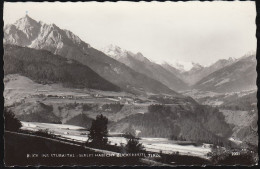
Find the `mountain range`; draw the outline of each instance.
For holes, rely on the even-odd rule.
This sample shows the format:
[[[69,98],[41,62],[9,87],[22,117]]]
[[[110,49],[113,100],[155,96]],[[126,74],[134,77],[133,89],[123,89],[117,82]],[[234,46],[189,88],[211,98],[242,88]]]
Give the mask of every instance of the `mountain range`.
[[[257,76],[256,67],[257,64],[255,55],[251,55],[251,56],[242,57],[236,62],[214,72],[203,78],[194,85],[194,88],[202,90],[220,92],[236,92],[244,90],[255,89],[256,89],[256,80]]]
[[[106,55],[102,52],[93,48],[71,32],[67,30],[60,29],[59,27],[54,24],[49,25],[42,22],[37,22],[27,15],[20,19],[13,24],[6,25],[4,28],[4,44],[10,44],[27,47],[46,50],[54,54],[67,58],[65,59],[74,60],[86,66],[87,66],[98,74],[103,78],[111,82],[122,89],[128,92],[140,94],[153,93],[165,93],[175,95],[180,95],[174,91],[170,89],[165,85],[160,82],[153,79],[143,74],[137,72],[125,65],[110,57]]]
[[[122,49],[118,46],[113,45],[109,45],[109,46],[101,50],[104,52],[104,53],[113,58],[126,65],[136,71],[154,79],[158,81],[159,81],[173,90],[177,91],[187,89],[187,84],[185,83],[179,78],[174,74],[169,71],[162,66],[151,61],[145,57],[139,52],[135,54],[133,52]]]
[[[130,128],[141,131],[141,137],[163,137],[212,143],[220,140],[229,138],[232,134],[232,127],[226,123],[225,118],[221,112],[216,108],[199,104],[190,97],[177,93],[182,90],[194,89],[219,92],[230,92],[256,88],[256,62],[254,54],[237,59],[222,59],[209,66],[205,67],[197,63],[192,63],[192,68],[186,71],[182,65],[175,67],[168,63],[158,64],[148,59],[140,52],[134,53],[117,46],[111,45],[101,50],[95,49],[68,30],[64,30],[53,24],[46,24],[42,22],[37,22],[27,15],[14,23],[4,26],[4,65],[5,77],[9,77],[6,83],[5,96],[11,108],[21,120],[74,124],[75,125],[89,126],[91,120],[102,113],[109,118],[109,130],[117,132],[125,132]],[[23,88],[15,89],[14,85],[20,85],[21,81],[25,82]],[[52,92],[44,87],[51,87],[58,85]],[[93,91],[77,90],[82,89],[98,89]],[[39,85],[44,89],[38,92]],[[29,84],[35,88],[32,92]],[[11,75],[15,75],[17,81]]]
[[[197,63],[192,63],[191,62],[192,66],[190,70],[184,70],[183,66],[173,66],[170,64],[165,62],[160,65],[155,63],[151,61],[145,57],[139,52],[135,54],[131,52],[114,45],[110,45],[102,49],[102,51],[112,58],[113,58],[135,70],[140,73],[144,74],[152,78],[161,82],[170,88],[176,91],[180,91],[190,89],[198,89],[202,90],[218,92],[222,93],[229,92],[235,92],[241,90],[249,90],[255,88],[256,72],[255,70],[256,66],[255,54],[253,53],[245,56],[238,59],[235,58],[221,59],[210,65],[205,67]],[[211,80],[214,76],[216,82],[208,83],[208,87],[204,84],[206,83],[205,79]],[[227,80],[220,83],[222,78],[223,80],[228,78],[228,76],[233,77],[232,82]],[[217,72],[226,72],[226,74],[221,77]],[[244,77],[248,80],[245,82],[243,81]],[[234,71],[234,67],[239,70]],[[229,88],[226,88],[228,84]],[[242,66],[247,65],[248,67]]]
[[[209,66],[205,66],[205,67],[197,63],[192,63],[192,67],[190,70],[186,71],[185,71],[182,69],[178,69],[178,67],[174,66],[171,65],[167,63],[163,63],[162,66],[166,69],[170,71],[174,74],[181,79],[190,86],[192,86],[200,80],[205,77],[214,72],[218,70],[235,62],[236,60],[237,59],[230,58],[228,59],[221,59],[217,61]]]
[[[110,45],[100,50],[95,49],[68,30],[61,29],[54,24],[46,24],[42,22],[38,22],[26,15],[26,16],[18,20],[13,24],[6,25],[4,28],[4,44],[10,44],[37,49],[41,49],[49,51],[54,54],[62,56],[69,60],[74,60],[81,64],[88,67],[98,74],[99,76],[117,86],[122,90],[136,94],[159,93],[178,95],[176,92],[191,89],[212,90],[220,92],[226,92],[224,85],[225,86],[232,82],[216,83],[218,89],[216,90],[212,87],[207,87],[202,83],[206,82],[205,79],[208,79],[218,75],[217,71],[224,69],[223,71],[228,71],[228,66],[231,70],[229,72],[231,77],[237,72],[232,72],[232,65],[238,62],[246,62],[246,59],[236,59],[232,58],[226,59],[221,59],[208,66],[203,66],[197,63],[191,63],[191,69],[185,70],[183,65],[179,64],[174,66],[165,62],[161,64],[158,64],[148,59],[140,52],[134,53],[115,45]],[[256,76],[254,61],[246,64],[253,64],[245,70],[241,67],[240,72],[242,74],[247,74],[244,71],[251,71],[252,73],[251,79],[246,83],[239,82],[239,79],[233,79],[232,83],[241,85],[233,91],[240,89],[250,89],[256,83],[252,83]],[[231,86],[227,91],[232,91]],[[238,65],[242,66],[244,65],[239,63]],[[249,57],[256,54],[251,54]]]

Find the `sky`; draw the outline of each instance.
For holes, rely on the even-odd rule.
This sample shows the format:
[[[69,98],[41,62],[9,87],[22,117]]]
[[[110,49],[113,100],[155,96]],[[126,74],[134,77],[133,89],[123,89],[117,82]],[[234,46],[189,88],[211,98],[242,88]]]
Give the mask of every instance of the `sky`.
[[[93,2],[79,2],[75,3],[69,2],[64,3],[58,2],[53,3],[49,2],[40,3],[28,2],[24,3],[20,2],[14,3],[4,2],[4,24],[8,24],[13,23],[20,18],[25,16],[27,10],[29,16],[34,19],[49,24],[53,23],[62,29],[66,29],[71,31],[93,47],[99,49],[112,44],[135,53],[140,52],[149,59],[158,63],[165,62],[173,64],[177,62],[182,63],[187,67],[193,62],[206,66],[220,59],[226,59],[230,57],[238,58],[251,51],[256,51],[256,39],[255,35],[256,29],[255,20],[256,14],[255,3],[252,1],[246,1],[242,2],[238,1],[226,2],[221,1],[209,2],[202,2],[198,1],[188,2],[166,2],[107,2],[103,3]]]

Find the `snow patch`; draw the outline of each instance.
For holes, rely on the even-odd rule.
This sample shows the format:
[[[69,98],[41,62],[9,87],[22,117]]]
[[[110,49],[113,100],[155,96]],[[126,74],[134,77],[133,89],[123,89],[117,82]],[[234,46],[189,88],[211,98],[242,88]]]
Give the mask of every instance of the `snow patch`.
[[[208,82],[214,81],[215,78],[213,78],[209,80],[202,83],[203,84],[210,83]]]
[[[102,52],[111,57],[117,60],[121,58],[123,58],[127,56],[127,51],[115,45],[111,45],[113,44],[110,45],[106,47],[101,49]]]
[[[230,81],[230,80],[231,79],[228,78],[224,79],[220,82],[215,85],[216,86],[217,86],[221,85]]]

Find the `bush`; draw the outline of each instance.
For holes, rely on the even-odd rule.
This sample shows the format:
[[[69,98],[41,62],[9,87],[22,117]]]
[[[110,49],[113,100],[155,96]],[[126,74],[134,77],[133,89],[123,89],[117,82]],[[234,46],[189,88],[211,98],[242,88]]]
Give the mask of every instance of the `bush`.
[[[88,104],[83,104],[82,107],[83,111],[88,111],[92,109],[92,107]]]
[[[137,153],[144,152],[144,148],[143,146],[139,141],[139,139],[134,137],[135,136],[129,135],[127,137],[127,143],[125,147],[125,148],[128,154],[129,153]]]
[[[47,129],[40,129],[34,133],[35,135],[44,137],[53,138],[56,136],[52,133],[54,132],[51,132]]]
[[[5,130],[14,131],[18,131],[22,126],[21,122],[15,117],[14,113],[9,110],[8,111],[5,107],[4,111],[5,125]]]
[[[257,153],[251,152],[253,151],[243,150],[238,150],[232,149],[234,150],[228,150],[222,147],[215,147],[215,145],[212,149],[212,152],[208,153],[208,157],[210,157],[211,161],[214,165],[253,165],[257,163],[258,161],[258,157]]]
[[[114,112],[115,113],[120,111],[124,105],[119,103],[114,103],[116,104],[110,103],[112,104],[106,104],[102,105],[102,110],[109,111],[110,112]]]

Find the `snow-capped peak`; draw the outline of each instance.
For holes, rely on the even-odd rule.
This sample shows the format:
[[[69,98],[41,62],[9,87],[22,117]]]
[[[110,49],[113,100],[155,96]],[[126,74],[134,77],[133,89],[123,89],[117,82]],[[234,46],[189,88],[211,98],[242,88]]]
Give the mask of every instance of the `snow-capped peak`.
[[[186,72],[192,70],[199,70],[204,68],[203,66],[197,63],[192,62],[188,62],[177,60],[178,61],[174,60],[176,61],[167,62],[163,61],[165,62],[161,62],[161,65],[168,65],[180,71],[181,72]]]
[[[101,49],[101,51],[108,55],[109,56],[117,60],[123,59],[124,58],[131,57],[142,62],[150,62],[146,57],[145,58],[141,52],[134,53],[130,51],[125,50],[120,47],[119,46],[110,44],[106,47]]]
[[[203,66],[197,63],[192,62],[192,68],[189,70],[200,70],[204,68]]]
[[[192,69],[194,67],[194,63],[190,62],[178,61],[174,62],[171,64],[171,65],[182,72],[188,71]]]
[[[102,52],[113,58],[117,60],[121,58],[123,58],[127,56],[127,51],[123,49],[122,49],[118,46],[111,44],[109,45],[108,46],[101,49]]]

